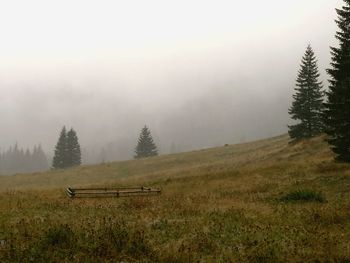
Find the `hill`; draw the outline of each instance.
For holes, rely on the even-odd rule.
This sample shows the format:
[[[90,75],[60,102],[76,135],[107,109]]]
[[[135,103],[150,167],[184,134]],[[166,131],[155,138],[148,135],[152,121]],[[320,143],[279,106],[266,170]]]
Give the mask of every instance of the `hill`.
[[[341,262],[350,261],[350,165],[334,163],[323,136],[289,145],[287,135],[245,144],[233,145],[185,153],[131,161],[79,167],[70,170],[6,177],[0,177],[0,262],[55,261],[94,262],[98,261],[111,262],[239,262],[293,262],[298,261]],[[63,191],[66,186],[106,186],[147,185],[160,187],[163,191],[162,196],[148,197],[94,199],[68,199]]]
[[[162,179],[180,177],[187,177],[193,175],[200,175],[208,169],[223,170],[229,171],[233,169],[257,165],[268,164],[269,162],[294,161],[302,160],[306,156],[315,160],[321,161],[329,158],[330,154],[325,144],[320,138],[309,142],[304,142],[294,146],[288,145],[288,136],[285,135],[269,139],[244,144],[232,145],[179,154],[161,156],[153,158],[112,163],[107,163],[94,166],[84,166],[66,170],[57,170],[44,173],[22,174],[11,176],[0,176],[0,192],[7,191],[29,189],[44,189],[65,188],[69,186],[103,185],[145,182],[149,179],[161,178]]]

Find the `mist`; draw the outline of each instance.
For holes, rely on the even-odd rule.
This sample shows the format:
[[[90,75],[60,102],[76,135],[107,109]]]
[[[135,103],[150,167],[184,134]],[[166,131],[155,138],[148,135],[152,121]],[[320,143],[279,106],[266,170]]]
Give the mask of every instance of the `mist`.
[[[341,0],[279,1],[273,0],[261,2],[256,0],[249,3],[242,1],[149,1],[131,1],[127,4],[122,1],[58,1],[54,4],[43,1],[15,1],[0,5],[0,21],[1,27],[0,60],[0,146],[2,150],[16,143],[26,148],[40,143],[47,154],[52,155],[60,130],[63,126],[74,127],[78,134],[85,162],[123,160],[132,158],[139,132],[145,124],[149,127],[161,153],[179,152],[242,142],[279,135],[287,132],[287,126],[290,122],[288,114],[299,64],[306,47],[310,42],[316,54],[323,84],[327,87],[327,76],[325,70],[329,67],[330,55],[329,47],[335,45],[336,15],[334,8],[341,5]],[[99,157],[103,148],[109,156]]]

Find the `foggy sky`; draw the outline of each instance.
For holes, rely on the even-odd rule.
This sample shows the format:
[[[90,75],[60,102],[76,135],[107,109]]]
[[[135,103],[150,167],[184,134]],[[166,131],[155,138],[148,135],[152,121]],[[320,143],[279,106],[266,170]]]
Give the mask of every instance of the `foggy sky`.
[[[47,153],[52,154],[59,132],[63,125],[76,128],[82,148],[95,149],[111,144],[124,152],[123,157],[132,156],[132,151],[140,130],[145,124],[149,126],[163,153],[168,153],[173,143],[180,150],[187,150],[245,141],[277,135],[287,132],[288,114],[295,81],[301,58],[308,44],[312,45],[318,58],[321,79],[327,87],[327,77],[325,71],[330,61],[329,46],[335,45],[335,8],[342,5],[342,0],[307,0],[229,1],[160,1],[64,1],[8,1],[0,3],[0,147],[3,149],[17,142],[21,146],[30,147],[40,142]]]

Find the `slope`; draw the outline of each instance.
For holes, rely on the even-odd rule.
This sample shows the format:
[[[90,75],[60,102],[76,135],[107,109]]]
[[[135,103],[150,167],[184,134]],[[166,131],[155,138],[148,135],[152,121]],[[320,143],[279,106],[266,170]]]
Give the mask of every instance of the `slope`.
[[[350,262],[350,165],[334,163],[324,137],[316,138],[289,145],[287,135],[266,140],[199,151],[140,160],[82,167],[70,170],[1,178],[0,209],[0,262],[226,262]],[[63,189],[67,185],[129,185],[146,184],[163,188],[162,196],[146,197],[93,199],[70,199],[65,196]]]
[[[0,192],[5,191],[29,189],[42,189],[63,188],[69,186],[106,185],[141,181],[150,178],[171,178],[184,176],[199,175],[204,171],[211,169],[219,169],[231,170],[239,167],[259,165],[270,162],[283,161],[303,161],[305,156],[319,161],[330,157],[330,154],[321,138],[308,142],[304,142],[294,146],[288,145],[288,136],[280,136],[273,138],[244,144],[232,145],[179,154],[161,156],[153,158],[112,163],[107,163],[94,166],[84,166],[66,170],[51,171],[43,173],[25,174],[20,174],[12,176],[0,176]]]

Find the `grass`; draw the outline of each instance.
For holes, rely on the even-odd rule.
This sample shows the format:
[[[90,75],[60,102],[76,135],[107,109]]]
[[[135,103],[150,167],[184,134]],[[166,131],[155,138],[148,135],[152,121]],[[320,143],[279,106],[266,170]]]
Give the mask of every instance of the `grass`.
[[[289,145],[287,135],[247,144],[233,145],[199,151],[140,160],[81,167],[69,170],[0,178],[0,258],[0,262],[213,262],[350,262],[350,165],[336,163],[322,137]],[[117,186],[148,185],[163,188],[161,196],[145,197],[93,199],[68,199],[63,192],[66,186],[99,186]]]

